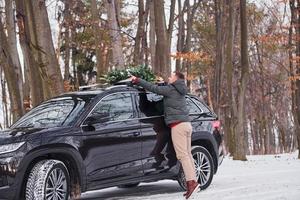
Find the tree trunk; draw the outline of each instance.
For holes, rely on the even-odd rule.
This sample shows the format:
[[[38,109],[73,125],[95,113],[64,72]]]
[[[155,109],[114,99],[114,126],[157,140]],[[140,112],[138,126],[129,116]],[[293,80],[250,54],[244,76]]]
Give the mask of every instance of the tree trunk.
[[[71,19],[70,6],[70,2],[69,0],[65,0],[64,2],[65,6],[64,11],[64,29],[65,27],[64,40],[65,51],[64,60],[64,69],[65,67],[64,74],[64,81],[68,81],[70,77],[70,52],[71,54],[70,45],[70,31]]]
[[[185,53],[189,53],[191,52],[191,48],[193,24],[194,19],[196,11],[199,6],[201,1],[196,2],[195,0],[193,6],[190,5],[188,0],[187,2],[186,7],[187,5],[187,15],[186,30],[186,34],[185,41],[183,49],[184,54]],[[191,70],[191,61],[186,59],[183,62],[182,70],[186,71],[187,77],[187,85],[190,90],[191,79],[190,74]]]
[[[245,104],[246,87],[248,82],[249,71],[248,50],[248,36],[247,23],[246,4],[246,0],[240,0],[240,13],[241,35],[241,77],[239,81],[238,93],[237,98],[238,98],[237,115],[236,138],[236,152],[234,155],[233,159],[238,160],[243,160],[243,161],[247,160],[246,155],[246,140],[244,128],[245,112],[244,106]]]
[[[183,47],[185,35],[184,26],[184,12],[185,6],[182,10],[182,5],[181,0],[178,0],[178,28],[177,45],[177,51],[178,53],[182,53],[183,51]],[[176,70],[181,71],[182,67],[182,64],[181,59],[176,59]]]
[[[215,76],[214,78],[213,91],[213,98],[214,110],[220,117],[220,111],[219,107],[221,95],[221,80],[222,70],[224,63],[224,38],[223,25],[224,21],[223,16],[223,11],[224,13],[223,6],[224,2],[220,0],[215,0],[215,14],[216,34],[216,60],[214,72]]]
[[[25,79],[28,75],[28,77],[30,88],[31,99],[28,98],[27,101],[32,103],[33,107],[37,105],[45,99],[44,96],[42,74],[37,62],[35,59],[34,52],[32,48],[33,41],[32,40],[33,36],[30,35],[30,24],[32,23],[32,19],[30,14],[27,14],[25,4],[24,0],[19,0],[21,1],[15,1],[16,5],[17,13],[16,18],[17,16],[17,21],[19,32],[19,39],[24,59],[25,67],[24,65],[25,71],[25,73],[28,69],[29,74],[25,74]],[[41,87],[36,87],[37,85]]]
[[[295,132],[295,137],[297,137],[298,149],[298,157],[300,160],[300,105],[300,78],[295,77],[296,73],[299,77],[300,71],[300,62],[297,58],[295,70],[293,64],[293,45],[297,45],[296,46],[296,57],[299,58],[300,56],[300,41],[298,40],[295,41],[294,40],[295,44],[293,44],[293,30],[295,27],[296,33],[296,37],[294,38],[298,38],[300,34],[300,26],[299,28],[300,20],[300,16],[299,12],[300,4],[299,0],[297,0],[297,8],[295,4],[295,0],[290,0],[291,20],[291,22],[289,30],[289,67],[291,80],[292,100],[292,109],[295,126],[294,128]]]
[[[233,1],[229,1],[228,8],[229,13],[228,20],[228,36],[226,46],[226,60],[225,71],[227,80],[227,105],[225,109],[227,114],[225,116],[225,127],[227,127],[227,131],[226,134],[228,135],[226,144],[227,143],[228,144],[229,152],[233,154],[235,151],[234,152],[235,142],[235,136],[234,127],[235,119],[233,107],[237,105],[233,105],[233,100],[235,97],[233,96],[232,77],[234,72],[233,71],[233,50],[235,34],[235,12],[236,14],[235,0],[231,0]]]
[[[168,28],[167,32],[168,36],[169,52],[171,47],[171,42],[172,38],[173,30],[175,18],[175,12],[176,0],[171,0],[170,10],[169,21]]]
[[[141,48],[144,36],[145,24],[146,19],[145,15],[144,0],[138,0],[138,24],[136,36],[135,38],[134,53],[133,61],[134,65],[139,65],[143,64],[143,56],[141,52],[142,49]]]
[[[98,83],[100,81],[100,77],[105,73],[104,65],[103,54],[101,44],[101,38],[102,40],[100,25],[99,27],[100,19],[99,21],[100,16],[99,14],[99,10],[97,6],[97,2],[96,0],[92,0],[91,2],[91,6],[93,29],[94,32],[93,32],[95,40],[96,51],[97,69],[97,79]]]
[[[296,128],[297,126],[298,147],[298,157],[300,160],[300,60],[298,59],[297,58],[296,67],[296,73],[298,77],[296,79],[295,83],[296,87],[295,96],[295,110],[297,114],[297,118],[295,122],[296,124],[297,122]],[[298,38],[299,38],[300,34],[300,12],[299,14],[300,6],[300,0],[297,0],[297,7],[296,11],[297,17],[297,22],[295,27],[296,31],[296,38]],[[300,58],[300,40],[298,39],[296,41],[296,57],[299,58]]]
[[[158,74],[163,77],[166,82],[167,78],[170,74],[171,70],[170,61],[169,40],[167,32],[165,15],[164,8],[164,2],[162,1],[154,1],[154,6],[155,26],[156,35],[157,39],[156,42],[155,69],[155,73]]]
[[[125,64],[124,57],[122,49],[122,38],[120,32],[120,27],[118,15],[117,0],[107,0],[105,1],[106,5],[108,18],[108,22],[110,35],[111,40],[112,58],[112,66],[118,69],[124,68]]]
[[[5,77],[3,71],[3,65],[0,58],[0,78],[2,101],[2,107],[3,119],[3,123],[4,121],[2,128],[6,128],[9,127],[8,116],[9,112],[8,110],[7,99],[7,95],[6,82]]]
[[[15,68],[13,63],[12,56],[16,56],[15,55],[11,55],[9,49],[10,49],[8,43],[3,24],[2,25],[2,20],[0,17],[0,62],[3,66],[3,69],[7,82],[9,94],[11,105],[11,110],[13,118],[13,122],[14,122],[23,115],[23,105],[20,88],[19,87],[19,78],[14,69]]]
[[[19,101],[21,102],[21,113],[24,114],[23,99],[23,78],[20,61],[19,58],[19,54],[17,50],[17,46],[16,29],[14,13],[13,8],[13,0],[5,0],[5,10],[6,22],[7,38],[9,50],[12,60],[13,66],[18,84],[19,89],[20,93],[20,97],[21,97]]]
[[[149,8],[150,12],[149,16],[150,26],[149,35],[149,39],[150,45],[149,43],[150,50],[151,61],[150,59],[151,66],[153,71],[156,71],[156,67],[155,63],[156,63],[155,59],[156,51],[155,46],[156,42],[155,31],[155,24],[154,7],[154,0],[150,0],[150,4]]]
[[[50,93],[51,97],[61,94],[64,90],[62,76],[54,48],[53,43],[50,26],[49,22],[48,15],[45,3],[45,0],[37,0],[35,1],[31,1],[32,7],[35,10],[31,14],[33,15],[36,34],[37,44],[37,50],[41,55],[41,60],[40,67],[44,67],[46,71],[46,76],[47,84],[49,84]]]

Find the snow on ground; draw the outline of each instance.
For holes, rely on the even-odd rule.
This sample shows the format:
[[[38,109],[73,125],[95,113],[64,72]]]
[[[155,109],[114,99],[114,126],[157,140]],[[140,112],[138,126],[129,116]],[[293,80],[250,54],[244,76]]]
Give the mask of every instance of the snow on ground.
[[[225,158],[217,173],[214,177],[213,181],[209,188],[198,193],[194,199],[205,200],[300,200],[300,161],[297,157],[297,152],[290,154],[272,155],[256,156],[247,156],[248,161],[244,162],[240,161],[234,161],[230,158]],[[96,191],[87,192],[82,195],[82,200],[100,199],[117,200],[183,200],[182,192],[177,182],[175,181],[164,180],[158,182],[141,184],[139,187],[130,189],[120,189],[115,187]]]

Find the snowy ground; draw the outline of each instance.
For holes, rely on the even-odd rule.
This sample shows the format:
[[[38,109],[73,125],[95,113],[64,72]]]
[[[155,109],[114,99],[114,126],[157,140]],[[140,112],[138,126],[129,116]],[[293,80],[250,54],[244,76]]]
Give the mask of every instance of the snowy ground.
[[[291,154],[274,155],[260,156],[248,156],[248,162],[235,161],[226,157],[218,172],[214,177],[213,181],[210,187],[207,189],[198,193],[194,199],[205,200],[300,200],[300,160],[297,159],[297,153]],[[182,194],[183,194],[177,183],[178,182],[165,180],[157,182],[142,184],[138,188],[128,189],[111,188],[89,192],[82,194],[82,200],[100,199],[119,200],[183,200]]]

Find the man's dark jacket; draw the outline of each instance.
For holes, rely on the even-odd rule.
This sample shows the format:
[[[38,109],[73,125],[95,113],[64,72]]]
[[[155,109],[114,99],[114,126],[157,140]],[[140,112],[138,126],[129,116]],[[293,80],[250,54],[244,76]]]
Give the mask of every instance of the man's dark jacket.
[[[165,121],[167,125],[169,125],[173,123],[182,122],[189,122],[189,114],[186,103],[185,95],[186,95],[188,90],[184,80],[183,79],[179,79],[174,82],[174,83],[163,86],[160,86],[153,84],[141,79],[140,78],[136,84],[140,86],[141,86],[147,90],[157,94],[165,96],[164,97],[164,109]]]

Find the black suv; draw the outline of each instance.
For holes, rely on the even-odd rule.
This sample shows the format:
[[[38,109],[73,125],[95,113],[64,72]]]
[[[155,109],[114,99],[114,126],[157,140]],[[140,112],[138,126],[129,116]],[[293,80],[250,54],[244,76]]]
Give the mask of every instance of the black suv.
[[[165,125],[163,117],[162,96],[147,92],[142,89],[125,86],[113,86],[105,89],[97,89],[67,93],[44,102],[33,109],[21,118],[7,130],[0,132],[0,199],[26,199],[30,200],[53,199],[63,199],[76,198],[82,192],[115,186],[122,187],[135,187],[141,182],[150,182],[165,179],[177,179],[181,187],[185,188],[184,174],[178,161],[177,161],[170,136],[170,129]],[[187,102],[193,127],[192,144],[192,152],[195,162],[198,179],[202,189],[208,188],[223,158],[222,143],[217,117],[203,102],[193,95],[186,95]]]

